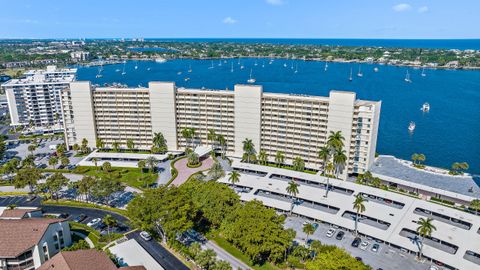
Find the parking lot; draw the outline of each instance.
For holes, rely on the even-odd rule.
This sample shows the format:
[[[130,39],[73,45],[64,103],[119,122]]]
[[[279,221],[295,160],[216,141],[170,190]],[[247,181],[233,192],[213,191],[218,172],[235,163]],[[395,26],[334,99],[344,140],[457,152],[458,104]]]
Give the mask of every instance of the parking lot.
[[[396,248],[389,246],[382,242],[382,241],[364,237],[360,237],[363,243],[365,240],[368,244],[364,250],[359,247],[352,247],[351,244],[355,237],[352,232],[344,230],[345,234],[342,240],[337,240],[336,236],[342,229],[337,227],[335,228],[329,225],[318,222],[319,226],[313,235],[309,236],[309,239],[318,240],[323,244],[334,245],[344,249],[353,256],[362,258],[363,262],[369,265],[374,269],[395,270],[404,270],[406,269],[421,270],[429,269],[430,264],[426,263],[421,263],[415,260],[415,254],[409,254]],[[298,217],[288,217],[285,222],[285,227],[294,229],[297,233],[295,240],[301,244],[305,244],[306,235],[303,231],[303,226],[304,222],[313,222],[304,218]],[[335,231],[332,237],[326,237],[327,230],[333,228]],[[379,250],[376,252],[372,251],[372,247],[376,242],[379,246]]]

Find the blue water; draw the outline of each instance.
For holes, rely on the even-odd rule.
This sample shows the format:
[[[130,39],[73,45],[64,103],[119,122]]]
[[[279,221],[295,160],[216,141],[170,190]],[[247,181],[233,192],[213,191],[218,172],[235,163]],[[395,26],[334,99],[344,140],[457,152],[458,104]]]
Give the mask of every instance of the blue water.
[[[259,43],[282,44],[289,44],[296,45],[300,44],[317,45],[342,46],[357,46],[380,47],[409,48],[451,49],[455,49],[464,50],[469,49],[480,50],[480,39],[279,39],[239,38],[226,39],[224,38],[185,38],[183,39],[147,39],[145,40],[168,41],[197,42],[225,42],[248,43]]]
[[[241,62],[245,67],[242,71],[236,59],[218,66],[219,60],[214,61],[214,69],[209,69],[212,62],[208,60],[199,60],[181,59],[160,63],[149,61],[128,62],[125,67],[127,74],[123,76],[116,69],[122,70],[123,64],[104,66],[103,78],[94,78],[98,71],[97,67],[81,68],[77,72],[79,80],[89,80],[99,84],[118,82],[124,83],[130,86],[147,85],[149,81],[175,81],[178,87],[225,89],[233,89],[234,84],[246,83],[251,68],[258,84],[263,85],[266,92],[298,93],[316,95],[328,95],[330,89],[355,91],[359,99],[382,100],[382,106],[377,151],[382,154],[389,154],[408,160],[414,152],[426,154],[427,164],[443,167],[450,167],[451,163],[467,161],[470,165],[470,172],[480,175],[480,71],[440,70],[426,70],[427,77],[420,76],[421,70],[404,67],[362,64],[364,78],[356,77],[359,64],[341,63],[329,63],[328,71],[324,71],[325,62],[281,60],[277,59],[269,66],[268,60],[242,59]],[[429,113],[421,113],[420,108],[424,102],[430,102],[431,109]],[[417,126],[413,134],[409,134],[407,129],[410,121],[415,121]],[[406,83],[404,80],[407,69],[411,75],[412,83]],[[352,83],[347,80],[352,67],[354,75]],[[295,67],[298,63],[298,74],[291,68],[292,62]],[[190,64],[194,72],[186,73]],[[373,71],[374,67],[380,68],[378,74]],[[234,67],[234,73],[230,71],[232,62]],[[190,81],[185,81],[184,77],[190,77]],[[138,69],[133,69],[137,63]],[[265,67],[261,68],[264,61]],[[181,71],[181,75],[176,74]]]

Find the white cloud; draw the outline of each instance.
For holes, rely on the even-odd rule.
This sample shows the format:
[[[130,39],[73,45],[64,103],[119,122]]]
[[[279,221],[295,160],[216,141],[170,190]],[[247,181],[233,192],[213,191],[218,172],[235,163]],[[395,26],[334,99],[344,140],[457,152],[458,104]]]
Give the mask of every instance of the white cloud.
[[[267,3],[273,5],[280,5],[284,4],[284,1],[282,0],[266,0]]]
[[[234,19],[231,17],[226,17],[223,21],[223,23],[228,24],[234,24],[238,22],[238,21]]]
[[[420,7],[418,10],[419,13],[424,13],[429,11],[429,10],[428,6],[422,6],[424,7]]]
[[[26,19],[22,21],[23,23],[30,24],[37,24],[40,22],[36,20]]]
[[[402,12],[406,11],[411,10],[411,5],[404,3],[400,3],[402,4],[398,4],[392,7],[393,10],[397,12]]]

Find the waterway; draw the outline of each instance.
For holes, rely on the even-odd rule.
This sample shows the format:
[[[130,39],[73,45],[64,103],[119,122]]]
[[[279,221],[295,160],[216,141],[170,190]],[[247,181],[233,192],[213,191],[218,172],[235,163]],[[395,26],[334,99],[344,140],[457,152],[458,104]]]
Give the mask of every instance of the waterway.
[[[354,91],[359,99],[382,100],[381,118],[378,138],[377,153],[388,154],[408,160],[414,152],[426,154],[426,164],[448,168],[454,162],[468,162],[470,166],[469,172],[480,175],[480,71],[446,70],[425,69],[426,76],[421,76],[422,69],[372,64],[361,64],[362,77],[357,76],[360,67],[359,63],[329,63],[326,71],[324,62],[277,59],[270,64],[269,59],[254,59],[202,60],[180,59],[159,63],[152,61],[130,61],[125,64],[109,65],[103,67],[103,78],[96,78],[98,67],[81,67],[78,71],[78,80],[89,80],[96,84],[119,82],[134,87],[139,85],[147,86],[149,81],[174,81],[177,86],[190,88],[233,89],[234,85],[246,83],[251,71],[256,83],[263,86],[264,91],[313,95],[327,95],[331,89]],[[428,102],[431,107],[430,112],[424,114],[420,109],[424,102]],[[409,133],[408,127],[411,120],[417,124],[414,133]],[[411,83],[405,82],[407,70],[410,75]],[[350,69],[353,74],[353,80],[349,81]],[[124,68],[126,75],[121,74]],[[192,72],[187,72],[191,66]],[[378,72],[373,71],[376,66]]]

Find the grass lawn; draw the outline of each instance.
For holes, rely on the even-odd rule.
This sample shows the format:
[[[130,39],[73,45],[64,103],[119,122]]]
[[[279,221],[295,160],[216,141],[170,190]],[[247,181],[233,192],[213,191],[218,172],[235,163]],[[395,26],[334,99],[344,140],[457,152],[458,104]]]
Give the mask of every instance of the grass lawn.
[[[0,192],[0,196],[14,196],[23,195],[27,195],[30,193],[28,192]]]
[[[250,259],[240,250],[231,244],[226,240],[217,234],[212,234],[214,235],[210,235],[209,240],[213,241],[214,242],[219,246],[232,255],[249,266],[256,270],[276,270],[281,269],[277,267],[268,262],[262,265],[253,265]]]
[[[158,176],[155,172],[154,174],[148,173],[144,173],[138,168],[114,167],[112,167],[112,170],[108,173],[111,174],[122,182],[129,186],[141,189],[144,189],[145,182],[148,186],[156,182]],[[87,175],[99,177],[104,177],[107,173],[101,170],[101,166],[97,168],[93,166],[79,166],[73,170],[73,173],[77,173]]]
[[[94,247],[99,247],[99,243],[100,235],[97,231],[91,228],[84,224],[79,223],[70,221],[69,223],[71,228],[71,231],[75,231],[87,236],[93,243],[96,246]]]

